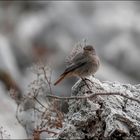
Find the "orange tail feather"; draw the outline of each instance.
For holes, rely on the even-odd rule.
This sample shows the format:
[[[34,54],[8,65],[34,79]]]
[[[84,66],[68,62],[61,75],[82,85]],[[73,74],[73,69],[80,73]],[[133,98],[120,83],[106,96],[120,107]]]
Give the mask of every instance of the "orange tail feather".
[[[65,78],[66,74],[62,74],[64,75],[61,75],[59,79],[53,84],[56,85],[60,82]]]

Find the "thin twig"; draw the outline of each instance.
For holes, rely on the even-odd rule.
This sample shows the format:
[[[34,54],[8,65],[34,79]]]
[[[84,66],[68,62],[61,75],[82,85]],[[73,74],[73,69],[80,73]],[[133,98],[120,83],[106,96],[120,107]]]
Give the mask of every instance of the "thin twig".
[[[140,103],[140,100],[138,100],[134,98],[130,97],[118,92],[113,92],[115,93],[111,92],[113,93],[109,92],[109,93],[106,92],[94,93],[91,91],[87,91],[93,94],[82,96],[75,96],[67,97],[63,97],[52,95],[46,95],[46,97],[49,97],[57,99],[63,99],[67,100],[78,99],[82,99],[91,98],[96,96],[103,95],[103,96],[106,95],[118,95],[123,97],[137,102]]]
[[[21,124],[23,123],[19,120],[18,116],[18,113],[19,105],[17,105],[16,112],[16,118],[19,123]]]
[[[55,135],[59,134],[53,131],[48,130],[48,128],[45,129],[41,130],[35,130],[35,132],[39,132],[40,135],[43,131],[44,132],[51,133]]]
[[[52,93],[51,82],[49,81],[47,75],[46,76],[46,72],[43,66],[42,68],[44,75],[45,78],[48,84],[51,95]]]
[[[46,121],[45,124],[43,124],[44,122],[42,118],[44,118],[45,112],[46,114],[47,109],[46,108],[44,112],[42,112],[41,116],[41,120],[42,120],[40,124],[40,129],[44,129],[42,128],[45,127],[47,123]]]
[[[34,110],[39,111],[37,112],[43,113],[43,111],[39,110],[39,109],[34,107]]]
[[[40,104],[43,108],[48,109],[35,97],[34,96],[34,100]]]

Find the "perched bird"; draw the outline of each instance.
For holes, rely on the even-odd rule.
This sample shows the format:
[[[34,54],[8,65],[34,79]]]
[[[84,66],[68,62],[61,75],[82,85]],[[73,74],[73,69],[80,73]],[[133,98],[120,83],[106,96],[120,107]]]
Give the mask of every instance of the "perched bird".
[[[54,84],[55,85],[56,85],[60,82],[65,78],[71,77],[74,76],[79,77],[83,79],[87,77],[87,76],[94,75],[97,71],[99,67],[100,63],[99,58],[96,53],[94,47],[90,45],[88,45],[83,48],[83,52],[76,55],[72,60],[72,64],[65,69],[64,73],[62,73],[58,79]]]

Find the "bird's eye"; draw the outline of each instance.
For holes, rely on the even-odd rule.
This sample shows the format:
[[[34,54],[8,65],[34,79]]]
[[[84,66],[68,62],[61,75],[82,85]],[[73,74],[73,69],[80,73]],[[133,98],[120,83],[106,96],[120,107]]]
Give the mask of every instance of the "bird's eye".
[[[94,48],[90,46],[86,46],[84,49],[84,50],[89,51],[93,51],[94,49]]]

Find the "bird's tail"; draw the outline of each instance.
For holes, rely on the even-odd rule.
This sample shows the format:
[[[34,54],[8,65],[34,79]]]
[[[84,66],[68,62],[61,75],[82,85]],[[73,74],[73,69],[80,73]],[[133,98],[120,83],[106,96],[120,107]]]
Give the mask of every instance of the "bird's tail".
[[[67,74],[62,74],[59,78],[60,79],[56,79],[58,80],[53,84],[56,85],[64,79]]]

